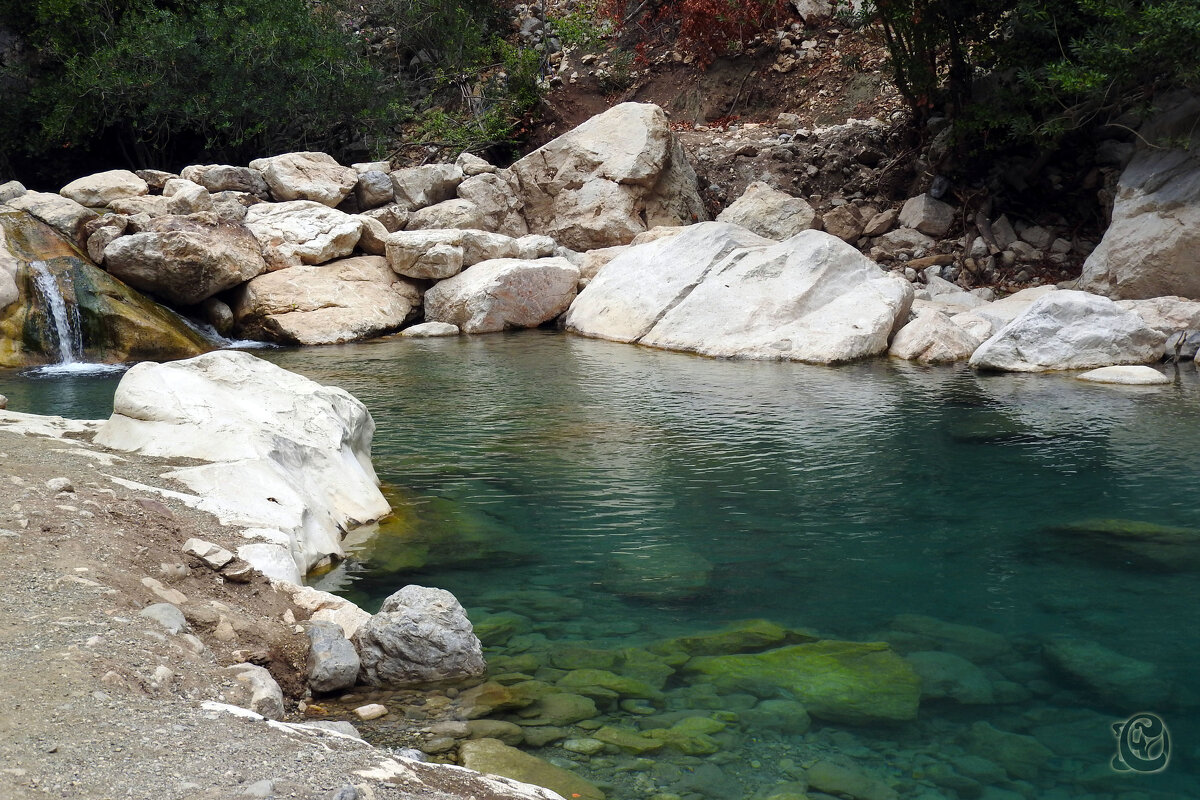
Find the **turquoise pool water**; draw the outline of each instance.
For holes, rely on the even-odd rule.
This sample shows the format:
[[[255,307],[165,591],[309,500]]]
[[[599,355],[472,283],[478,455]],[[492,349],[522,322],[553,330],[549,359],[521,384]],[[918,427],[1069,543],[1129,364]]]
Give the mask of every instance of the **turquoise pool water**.
[[[263,354],[288,369],[346,388],[368,405],[377,423],[374,462],[403,512],[398,534],[357,551],[328,582],[368,608],[408,582],[452,590],[475,619],[516,611],[526,628],[488,655],[510,657],[574,646],[598,649],[638,646],[755,617],[841,639],[893,641],[900,652],[955,647],[914,636],[913,614],[1004,636],[1006,655],[976,663],[997,692],[990,703],[923,698],[918,720],[893,726],[857,726],[818,720],[803,734],[729,724],[717,753],[688,757],[602,753],[590,758],[551,746],[535,751],[604,785],[610,797],[765,797],[819,758],[843,758],[907,798],[1192,798],[1200,795],[1197,696],[1200,674],[1200,543],[1179,544],[1190,532],[1157,532],[1173,540],[1147,547],[1110,535],[1060,531],[1082,520],[1115,519],[1200,530],[1200,378],[1189,364],[1170,387],[1136,388],[1089,386],[1066,376],[976,375],[963,368],[928,369],[881,361],[835,368],[717,361],[540,331],[472,338],[404,340]],[[32,381],[1,374],[10,408],[76,416],[104,416],[115,378]],[[1117,775],[1109,766],[1118,744],[1109,726],[1139,711],[1154,712],[1170,727],[1171,761],[1157,774]],[[1029,737],[1050,751],[1029,774],[980,766],[979,724]],[[1093,667],[1110,674],[1081,676],[1046,657],[1047,644],[1064,635],[1100,648]],[[639,718],[614,707],[604,722],[634,728]]]

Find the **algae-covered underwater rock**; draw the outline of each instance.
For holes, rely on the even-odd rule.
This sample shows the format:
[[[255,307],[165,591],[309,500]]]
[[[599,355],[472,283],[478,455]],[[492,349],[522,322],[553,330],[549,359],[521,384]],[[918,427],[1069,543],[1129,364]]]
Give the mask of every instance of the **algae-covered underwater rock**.
[[[0,367],[17,367],[59,362],[63,349],[47,303],[35,284],[35,264],[50,276],[62,298],[69,326],[78,338],[83,352],[75,354],[83,361],[102,363],[173,360],[192,357],[214,349],[214,344],[188,326],[179,316],[164,308],[97,267],[72,244],[47,225],[22,211],[0,211],[0,258],[17,288],[17,298],[0,309]]]
[[[696,657],[683,667],[692,682],[709,682],[719,691],[745,691],[760,697],[790,697],[803,704],[812,716],[829,721],[856,724],[909,721],[916,718],[921,690],[920,679],[911,666],[883,643],[866,643],[830,640],[823,640],[752,654]]]
[[[751,619],[736,622],[716,631],[709,631],[668,639],[650,646],[649,651],[665,655],[678,651],[690,656],[727,655],[756,652],[784,645],[817,640],[817,636],[786,628],[768,620]]]
[[[463,766],[484,773],[497,775],[551,789],[564,797],[585,800],[604,800],[605,794],[597,787],[576,774],[496,740],[485,738],[463,742],[460,747],[460,759]]]
[[[382,489],[394,513],[379,522],[376,531],[352,554],[355,561],[369,564],[374,573],[404,574],[427,568],[462,567],[476,565],[494,566],[529,562],[536,558],[532,549],[519,539],[513,530],[501,521],[449,499],[441,497],[419,496],[395,486],[386,486]]]
[[[1149,522],[1115,518],[1094,518],[1050,527],[1046,531],[1054,536],[1053,546],[1064,553],[1091,561],[1149,571],[1172,572],[1200,570],[1200,529],[1165,525]],[[1044,541],[1039,539],[1039,546],[1045,547]]]
[[[1051,669],[1079,684],[1087,691],[1116,707],[1131,711],[1157,707],[1169,700],[1172,693],[1171,683],[1162,676],[1155,664],[1130,657],[1114,651],[1094,641],[1067,636],[1054,636],[1044,641],[1042,653],[1043,658]]]

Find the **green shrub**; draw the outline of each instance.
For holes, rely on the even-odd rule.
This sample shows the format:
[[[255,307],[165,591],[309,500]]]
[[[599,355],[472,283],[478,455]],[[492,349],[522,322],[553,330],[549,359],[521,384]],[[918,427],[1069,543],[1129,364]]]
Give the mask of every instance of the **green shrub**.
[[[0,109],[0,168],[8,158],[100,147],[101,142],[118,142],[130,166],[162,166],[199,153],[232,159],[303,147],[337,152],[395,109],[380,90],[381,78],[366,60],[356,39],[341,30],[330,13],[303,0],[201,0],[189,3],[95,0],[0,0],[0,25],[19,33],[32,56],[0,66],[0,79],[20,88],[19,96]]]

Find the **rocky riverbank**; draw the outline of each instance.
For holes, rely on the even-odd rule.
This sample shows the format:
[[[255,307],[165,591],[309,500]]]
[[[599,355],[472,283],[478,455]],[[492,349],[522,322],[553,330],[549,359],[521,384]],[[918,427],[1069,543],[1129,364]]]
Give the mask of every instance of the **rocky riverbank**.
[[[187,490],[161,476],[193,461],[118,454],[90,442],[96,425],[0,411],[0,484],[5,502],[0,514],[0,701],[0,795],[18,800],[47,797],[222,798],[254,797],[337,798],[547,798],[541,790],[452,768],[421,764],[364,743],[346,723],[324,727],[309,725],[296,702],[306,690],[308,638],[298,625],[311,613],[257,572],[225,576],[183,551],[193,537],[237,549],[238,531],[181,502],[128,487],[149,484]],[[263,685],[253,673],[266,669],[283,690],[277,714],[300,724],[270,721],[248,711]]]

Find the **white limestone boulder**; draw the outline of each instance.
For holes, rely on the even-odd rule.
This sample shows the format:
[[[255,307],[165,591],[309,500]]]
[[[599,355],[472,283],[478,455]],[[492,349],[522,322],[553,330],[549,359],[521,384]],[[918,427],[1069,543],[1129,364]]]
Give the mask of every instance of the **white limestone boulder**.
[[[924,364],[950,363],[967,360],[987,337],[974,333],[969,329],[959,325],[949,316],[941,311],[931,309],[921,313],[897,332],[892,341],[888,351],[891,356]]]
[[[252,161],[249,166],[261,172],[273,198],[281,202],[301,200],[313,201],[329,207],[338,206],[355,187],[358,182],[358,174],[354,169],[340,165],[333,157],[321,152],[294,152]]]
[[[705,223],[687,229],[671,238],[631,248],[608,263],[581,293],[563,321],[567,329],[585,335],[719,357],[791,360],[825,364],[849,361],[885,352],[894,329],[909,313],[913,289],[905,279],[885,272],[837,237],[811,230],[777,243],[728,223]]]
[[[1110,225],[1101,241],[1084,263],[1079,288],[1120,299],[1140,299],[1172,294],[1200,300],[1200,152],[1196,146],[1200,141],[1200,98],[1192,97],[1166,112],[1142,131],[1139,138],[1150,146],[1140,147],[1120,177]],[[1180,142],[1190,142],[1189,147],[1177,147]],[[1164,149],[1164,141],[1172,144]]]
[[[400,335],[411,338],[434,338],[454,336],[458,336],[461,332],[457,326],[449,323],[439,322],[424,322],[404,329]]]
[[[392,269],[398,274],[414,278],[439,280],[451,277],[465,268],[486,260],[501,258],[516,258],[529,255],[515,238],[480,230],[450,229],[400,230],[385,238],[386,257]],[[536,257],[551,254],[541,251]]]
[[[360,682],[367,685],[399,688],[433,682],[474,677],[484,674],[486,668],[481,645],[460,603],[449,591],[408,584],[383,601],[380,611],[358,628],[352,640],[359,652],[361,663]]]
[[[1159,371],[1151,367],[1143,365],[1128,365],[1104,367],[1088,371],[1075,376],[1079,380],[1088,382],[1123,385],[1168,385],[1173,382],[1171,378]]]
[[[460,199],[452,199],[414,211],[408,218],[406,230],[435,229],[472,229],[481,230],[485,228],[483,215],[475,204],[468,200]]]
[[[1138,300],[1125,300],[1117,301],[1118,307],[1136,312],[1148,326],[1168,336],[1180,331],[1200,329],[1200,301],[1194,301],[1175,296],[1165,296]]]
[[[109,272],[134,288],[153,294],[173,304],[192,305],[253,278],[268,269],[257,240],[246,228],[235,224],[208,224],[192,217],[167,215],[150,220],[139,232],[114,238],[103,250],[103,260]]]
[[[460,274],[436,284],[424,296],[426,322],[444,322],[457,325],[463,333],[485,333],[517,328],[532,328],[554,319],[567,309],[576,295],[579,273],[578,269],[563,258],[554,257],[528,260],[504,258],[479,262]]]
[[[453,164],[432,164],[396,170],[390,173],[395,201],[404,210],[413,211],[454,198],[456,190],[464,177],[462,169]]]
[[[368,338],[399,329],[421,303],[421,295],[417,287],[391,270],[382,256],[364,256],[340,260],[318,266],[300,266],[261,275],[243,285],[233,303],[236,328],[240,336],[289,344],[310,345],[338,343]]]
[[[270,200],[270,190],[262,174],[259,170],[248,167],[212,164],[214,165],[190,165],[181,171],[180,177],[192,181],[214,193],[229,191],[250,194],[262,200]]]
[[[362,223],[357,216],[344,213],[315,201],[297,200],[288,202],[255,204],[246,210],[245,224],[261,245],[263,254],[271,268],[278,269],[305,264],[321,264],[350,255],[361,237]]]
[[[1107,298],[1081,291],[1059,290],[1044,295],[979,347],[969,361],[975,369],[1024,372],[1083,369],[1124,364],[1143,364],[1157,361],[1162,357],[1166,336],[1147,326],[1135,312],[1122,309]]]
[[[790,195],[763,182],[757,181],[748,185],[744,193],[717,216],[717,221],[740,225],[755,233],[768,239],[781,240],[789,238],[804,230],[821,229],[822,221],[813,208],[804,199]]]
[[[205,463],[176,469],[167,474],[199,495],[197,506],[213,513],[224,523],[250,528],[265,542],[238,548],[238,555],[266,573],[298,582],[301,575],[329,557],[342,555],[341,537],[347,529],[384,517],[391,510],[379,489],[369,454],[375,424],[364,406],[344,390],[319,384],[243,352],[221,350],[191,359],[161,364],[143,361],[124,374],[114,396],[114,414],[97,430],[96,443],[109,448],[155,456],[197,459]],[[280,575],[278,558],[291,561],[291,576]]]
[[[657,225],[684,225],[707,218],[698,190],[696,176],[682,148],[670,130],[666,116],[659,106],[624,102],[591,119],[517,161],[510,169],[529,229],[550,236],[564,246],[579,251],[628,243],[635,235]]]
[[[60,189],[59,194],[84,206],[92,208],[103,208],[114,200],[145,195],[150,191],[147,182],[129,170],[111,170],[75,179]]]
[[[386,171],[379,169],[369,169],[358,173],[358,180],[354,189],[354,196],[360,210],[374,209],[392,203],[394,198],[394,191],[390,175]]]
[[[179,178],[173,178],[165,181],[162,196],[168,198],[167,206],[170,214],[179,215],[186,215],[211,211],[214,207],[211,194],[206,188],[190,180]]]
[[[953,207],[926,194],[922,194],[908,199],[900,210],[898,220],[902,226],[916,230],[923,234],[936,238],[944,236],[954,222],[955,214]]]
[[[498,172],[484,172],[468,178],[457,187],[458,197],[474,204],[482,216],[482,229],[516,237],[525,235],[530,231],[522,214],[523,204],[513,187],[513,178],[509,171]]]

